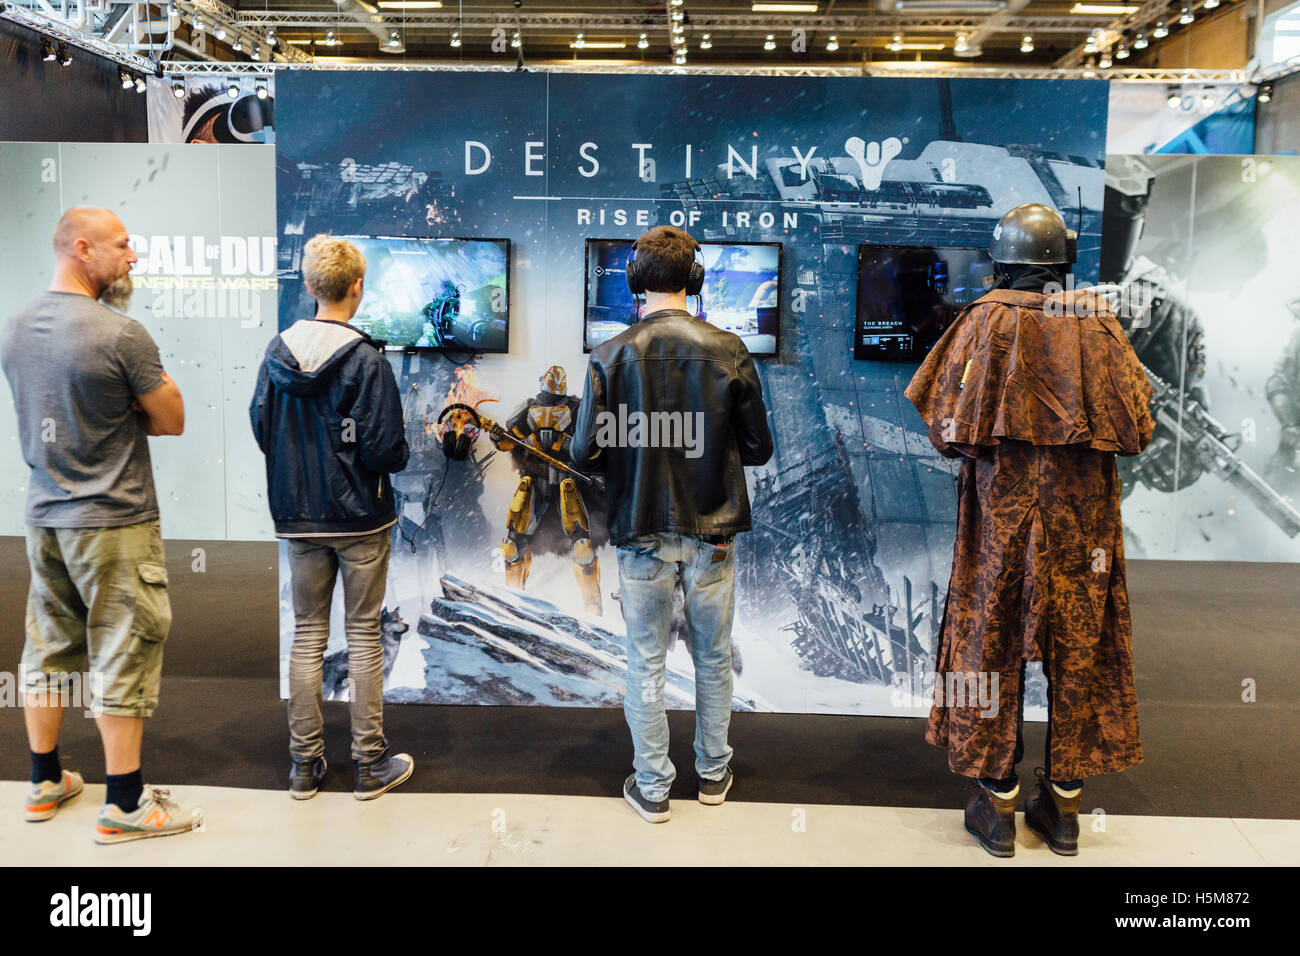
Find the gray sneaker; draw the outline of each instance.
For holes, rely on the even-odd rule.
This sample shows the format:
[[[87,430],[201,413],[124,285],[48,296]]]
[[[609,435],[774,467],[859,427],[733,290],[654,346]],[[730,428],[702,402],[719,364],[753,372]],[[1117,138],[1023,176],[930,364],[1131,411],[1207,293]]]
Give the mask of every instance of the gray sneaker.
[[[184,807],[171,800],[168,790],[146,785],[136,810],[127,812],[112,804],[102,805],[97,823],[95,841],[100,844],[111,844],[180,834],[203,828],[203,813],[201,809]]]
[[[414,767],[413,758],[407,754],[390,755],[386,748],[380,757],[369,762],[355,761],[356,781],[354,788],[354,797],[359,800],[369,800],[374,799],[405,782],[412,775]]]
[[[660,823],[667,822],[670,818],[671,814],[669,802],[667,798],[657,802],[648,800],[640,791],[636,784],[635,773],[627,777],[623,786],[623,793],[626,800],[645,821],[652,823]]]
[[[700,778],[699,783],[699,802],[706,805],[723,805],[734,780],[734,775],[728,766],[722,778],[716,781]]]
[[[315,796],[322,782],[327,770],[327,764],[326,759],[322,756],[311,760],[305,760],[291,759],[291,770],[289,791],[292,798],[298,800],[305,800]]]

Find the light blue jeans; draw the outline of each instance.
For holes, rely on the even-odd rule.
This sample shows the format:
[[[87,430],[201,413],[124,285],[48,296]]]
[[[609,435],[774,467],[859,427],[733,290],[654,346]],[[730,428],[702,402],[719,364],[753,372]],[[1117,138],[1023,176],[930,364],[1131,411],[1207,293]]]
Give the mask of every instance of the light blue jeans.
[[[623,615],[626,623],[628,676],[624,707],[634,746],[634,765],[637,787],[648,801],[665,800],[676,773],[669,756],[669,731],[664,702],[665,668],[675,585],[680,574],[685,602],[684,608],[695,672],[696,707],[695,766],[700,779],[721,780],[734,751],[727,743],[732,701],[731,634],[734,612],[735,543],[713,544],[691,535],[661,532],[637,538],[617,548]]]

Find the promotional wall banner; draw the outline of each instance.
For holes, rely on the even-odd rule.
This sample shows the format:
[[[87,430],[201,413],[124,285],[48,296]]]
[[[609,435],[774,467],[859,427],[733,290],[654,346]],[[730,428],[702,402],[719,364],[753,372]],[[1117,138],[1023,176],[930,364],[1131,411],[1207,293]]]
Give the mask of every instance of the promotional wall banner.
[[[274,153],[271,148],[202,150],[143,144],[0,144],[0,221],[15,227],[0,231],[0,322],[49,285],[53,270],[52,235],[63,210],[76,205],[103,206],[119,214],[139,260],[132,273],[134,292],[125,311],[146,327],[160,348],[163,365],[183,392],[187,422],[184,436],[149,440],[164,537],[213,540],[270,538],[273,528],[266,508],[263,459],[247,426],[247,408],[262,351],[275,327]],[[0,426],[0,534],[22,535],[28,469],[22,458],[10,395],[3,385]]]
[[[263,79],[232,74],[228,76],[192,76],[183,80],[151,77],[148,81],[148,140],[155,143],[236,144],[274,144],[274,74]]]
[[[619,296],[619,261],[585,240],[632,239],[659,222],[682,226],[728,263],[707,283],[701,306],[713,321],[732,322],[760,348],[779,338],[779,355],[757,359],[777,449],[768,466],[748,470],[754,530],[739,537],[734,706],[751,710],[912,715],[928,710],[936,638],[949,572],[955,515],[954,464],[936,455],[903,392],[917,363],[854,360],[859,243],[938,247],[974,264],[1002,213],[1025,201],[1051,204],[1082,229],[1079,275],[1096,280],[1104,186],[1106,83],[975,80],[299,72],[278,77],[280,327],[314,314],[300,277],[302,244],[319,231],[355,237],[369,249],[368,299],[356,322],[432,341],[454,327],[463,338],[508,326],[506,354],[392,352],[412,448],[410,466],[395,479],[399,511],[384,616],[388,699],[437,703],[619,705],[625,677],[616,559],[604,531],[602,482],[578,482],[597,550],[599,581],[587,595],[554,501],[526,542],[533,558],[526,580],[507,583],[503,550],[509,506],[535,463],[478,435],[469,461],[444,460],[436,421],[449,402],[464,401],[499,423],[559,390],[577,401],[585,378],[584,335],[630,318]],[[951,275],[944,255],[925,253],[922,271],[934,316],[946,308],[939,294],[982,292],[979,273]],[[411,239],[509,239],[508,278],[486,266],[493,258]],[[693,695],[689,649],[678,639],[669,655],[669,702],[690,707]],[[337,614],[326,693],[346,695],[346,655]],[[282,549],[281,606],[284,666],[293,632],[287,561]],[[780,243],[779,282],[751,270],[771,257],[738,244]],[[508,314],[493,312],[491,286],[508,288]]]
[[[1129,336],[1157,386],[1153,414],[1159,424],[1153,441],[1141,455],[1121,461],[1127,553],[1131,557],[1300,562],[1300,280],[1297,276],[1293,225],[1300,219],[1300,158],[1257,156],[1192,157],[1112,156],[1107,158],[1106,233],[1101,279],[1115,287]]]
[[[1255,88],[1252,84],[1201,86],[1191,84],[1175,87],[1146,83],[1127,83],[1115,81],[1110,83],[1107,137],[1107,153],[1114,154],[1154,153],[1247,154],[1255,150]]]

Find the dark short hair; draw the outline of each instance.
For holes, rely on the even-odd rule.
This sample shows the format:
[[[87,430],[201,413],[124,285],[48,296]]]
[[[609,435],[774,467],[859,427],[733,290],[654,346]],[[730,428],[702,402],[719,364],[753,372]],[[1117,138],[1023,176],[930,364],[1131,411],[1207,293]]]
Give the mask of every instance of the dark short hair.
[[[647,292],[672,293],[685,290],[692,265],[695,259],[695,240],[683,230],[670,226],[655,226],[637,240],[635,253],[636,273]]]

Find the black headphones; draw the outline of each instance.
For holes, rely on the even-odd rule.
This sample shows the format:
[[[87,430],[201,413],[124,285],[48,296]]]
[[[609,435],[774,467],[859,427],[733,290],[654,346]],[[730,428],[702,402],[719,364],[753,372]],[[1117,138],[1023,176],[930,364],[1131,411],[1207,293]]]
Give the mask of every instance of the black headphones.
[[[444,457],[450,460],[467,460],[474,438],[466,429],[458,427],[447,427],[442,429],[441,444]],[[461,403],[451,403],[444,408],[436,422],[440,427],[451,413],[458,412],[467,413],[475,429],[481,429],[481,422],[474,407]]]
[[[705,276],[705,269],[702,259],[702,251],[699,243],[692,238],[693,250],[701,256],[693,261],[687,279],[685,288],[687,296],[700,296]],[[628,287],[634,296],[643,296],[646,292],[645,286],[636,269],[635,256],[638,241],[633,241],[626,264],[625,274]]]

